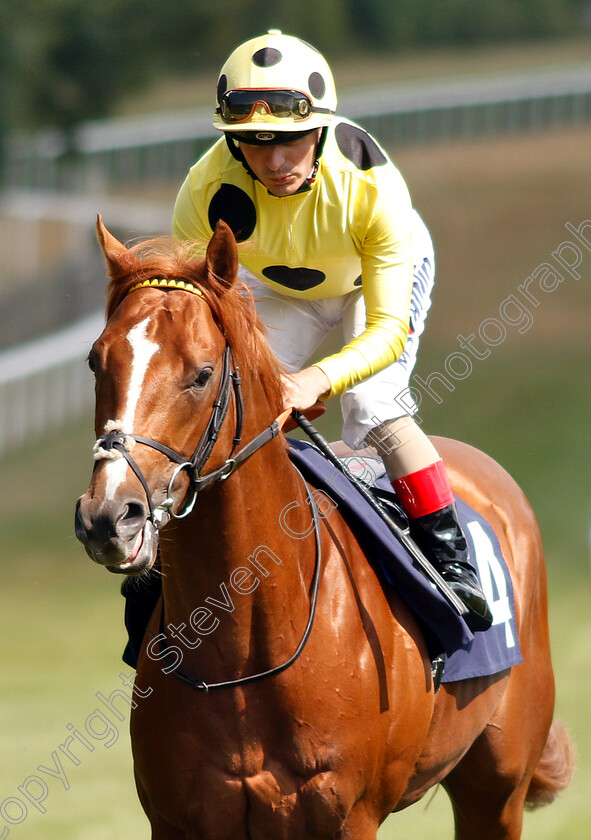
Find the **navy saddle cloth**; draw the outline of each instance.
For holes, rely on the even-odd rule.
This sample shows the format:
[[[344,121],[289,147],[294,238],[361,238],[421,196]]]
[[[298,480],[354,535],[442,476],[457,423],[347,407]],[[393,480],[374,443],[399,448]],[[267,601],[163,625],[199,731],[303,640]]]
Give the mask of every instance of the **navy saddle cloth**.
[[[397,590],[423,624],[432,654],[443,653],[445,664],[443,683],[498,673],[522,661],[516,630],[512,582],[496,536],[489,523],[460,499],[456,499],[460,519],[470,550],[470,554],[493,614],[493,624],[488,631],[472,633],[464,621],[416,567],[407,551],[348,479],[328,461],[316,447],[308,443],[289,438],[290,458],[310,484],[327,495],[338,508],[360,541],[370,560],[378,563],[384,578]],[[385,492],[393,492],[379,459],[369,459],[380,465],[378,469],[367,464],[366,474],[373,471],[372,478],[383,472],[373,484]],[[363,466],[362,458],[353,459]]]

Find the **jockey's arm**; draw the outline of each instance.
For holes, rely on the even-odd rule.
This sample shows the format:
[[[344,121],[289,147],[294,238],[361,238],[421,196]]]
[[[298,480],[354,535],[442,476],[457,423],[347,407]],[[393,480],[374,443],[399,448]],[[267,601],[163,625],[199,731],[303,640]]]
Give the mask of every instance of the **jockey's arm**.
[[[330,396],[336,396],[394,363],[403,352],[409,329],[411,295],[414,277],[413,244],[414,214],[408,189],[398,170],[390,163],[371,170],[373,180],[363,180],[358,183],[358,190],[350,205],[350,232],[360,258],[362,287],[366,311],[365,330],[335,354],[315,363],[326,375],[331,384]]]
[[[364,294],[366,306],[366,328],[364,332],[336,353],[296,373],[283,376],[286,408],[292,406],[303,412],[319,399],[325,399],[337,395],[396,361],[403,351],[409,329],[409,310],[413,279],[412,260],[410,256],[398,265],[390,265],[384,276],[372,270],[371,261],[367,260],[367,274],[371,279],[364,282]]]
[[[387,218],[374,225],[375,233],[364,242],[361,260],[364,296],[366,308],[366,328],[359,336],[353,339],[337,353],[316,362],[316,366],[324,372],[331,385],[329,396],[336,396],[395,362],[403,352],[409,330],[410,304],[413,280],[412,235],[410,229],[410,207],[407,218],[396,226],[392,225]],[[402,228],[404,232],[402,237],[393,235]]]

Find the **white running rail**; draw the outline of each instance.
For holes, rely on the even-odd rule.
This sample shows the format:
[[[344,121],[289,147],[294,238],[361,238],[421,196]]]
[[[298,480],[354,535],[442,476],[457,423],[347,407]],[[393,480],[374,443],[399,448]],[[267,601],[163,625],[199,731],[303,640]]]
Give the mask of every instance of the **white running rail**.
[[[93,403],[93,377],[84,361],[93,341],[98,337],[104,325],[104,313],[96,313],[79,322],[54,334],[5,350],[0,356],[0,455],[81,416],[83,412],[90,411]]]

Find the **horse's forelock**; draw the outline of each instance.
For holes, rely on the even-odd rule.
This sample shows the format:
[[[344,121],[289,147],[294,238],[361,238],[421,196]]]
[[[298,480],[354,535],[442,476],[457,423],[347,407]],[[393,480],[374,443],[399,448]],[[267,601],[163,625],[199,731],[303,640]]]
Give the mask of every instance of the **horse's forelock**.
[[[196,249],[194,245],[167,237],[161,237],[138,242],[128,250],[129,260],[125,256],[116,264],[110,266],[110,282],[107,288],[107,306],[106,310],[107,320],[111,317],[121,302],[138,282],[157,277],[180,280],[201,286],[206,270],[203,256],[196,255]]]

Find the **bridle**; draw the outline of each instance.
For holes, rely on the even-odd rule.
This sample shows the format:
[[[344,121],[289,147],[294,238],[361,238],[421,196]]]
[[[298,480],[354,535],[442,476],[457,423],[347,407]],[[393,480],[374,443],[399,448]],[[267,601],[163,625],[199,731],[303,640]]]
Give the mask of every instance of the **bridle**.
[[[146,496],[150,513],[148,519],[157,528],[166,517],[181,519],[191,514],[199,493],[214,483],[228,478],[236,468],[266,443],[278,435],[281,425],[278,418],[242,449],[235,452],[242,439],[244,408],[239,371],[233,359],[231,347],[226,343],[222,359],[222,371],[218,390],[207,426],[191,457],[188,459],[169,447],[155,440],[118,429],[110,430],[96,440],[94,447],[95,460],[114,457],[113,452],[123,456],[141,484]],[[169,480],[165,499],[158,505],[154,506],[148,485],[139,467],[130,453],[133,442],[148,446],[163,454],[177,464]],[[224,464],[204,475],[200,475],[218,438],[229,408],[232,390],[234,394],[236,419],[232,449]],[[199,296],[206,302],[206,297],[199,288],[190,283],[167,278],[152,278],[136,283],[127,294],[141,289],[152,288],[181,290]],[[189,490],[192,495],[180,511],[173,512],[172,488],[176,479],[181,472],[186,472],[189,479]]]
[[[242,439],[244,404],[241,387],[242,382],[230,347],[227,342],[222,357],[222,373],[208,423],[192,455],[189,459],[167,446],[150,438],[116,429],[111,430],[98,438],[94,446],[95,460],[112,457],[114,451],[124,458],[142,486],[146,496],[150,512],[147,518],[157,531],[165,517],[183,519],[192,512],[200,492],[217,482],[227,480],[238,467],[262,447],[278,435],[289,410],[283,413],[247,444],[237,451]],[[303,651],[311,632],[315,616],[321,569],[321,546],[318,505],[300,471],[294,466],[305,485],[314,528],[316,553],[315,566],[311,585],[309,618],[300,642],[291,657],[282,664],[263,672],[233,680],[210,684],[192,677],[175,667],[170,670],[179,679],[197,690],[205,691],[245,685],[280,673],[290,667]],[[177,464],[169,480],[165,499],[158,505],[154,505],[146,479],[132,456],[130,440],[158,451]],[[223,464],[205,474],[201,474],[218,438],[229,409],[233,392],[235,405],[235,431],[230,454]],[[179,511],[173,512],[172,488],[180,472],[186,472],[189,482],[190,498]],[[203,292],[189,284],[180,284],[161,278],[137,284],[129,292],[147,286],[163,288],[180,288],[203,297]],[[161,612],[161,631],[155,638],[164,657],[168,649],[161,643],[167,639],[163,631],[164,603]]]
[[[230,346],[226,344],[222,359],[222,371],[217,393],[208,423],[191,457],[187,458],[166,445],[147,437],[118,430],[112,430],[98,438],[95,444],[95,458],[100,459],[113,450],[121,454],[125,459],[143,487],[150,511],[148,518],[157,528],[166,515],[178,519],[184,518],[192,512],[199,493],[216,482],[225,480],[246,460],[268,442],[278,435],[281,427],[277,418],[249,443],[236,452],[236,448],[241,443],[244,413],[244,408],[239,371],[233,360]],[[128,439],[156,450],[177,464],[169,480],[165,499],[158,505],[154,505],[146,479],[132,456]],[[235,432],[230,453],[224,464],[202,475],[202,471],[218,438],[229,409],[232,391],[234,395],[236,421]],[[181,471],[188,475],[190,497],[179,511],[173,512],[172,488]]]

